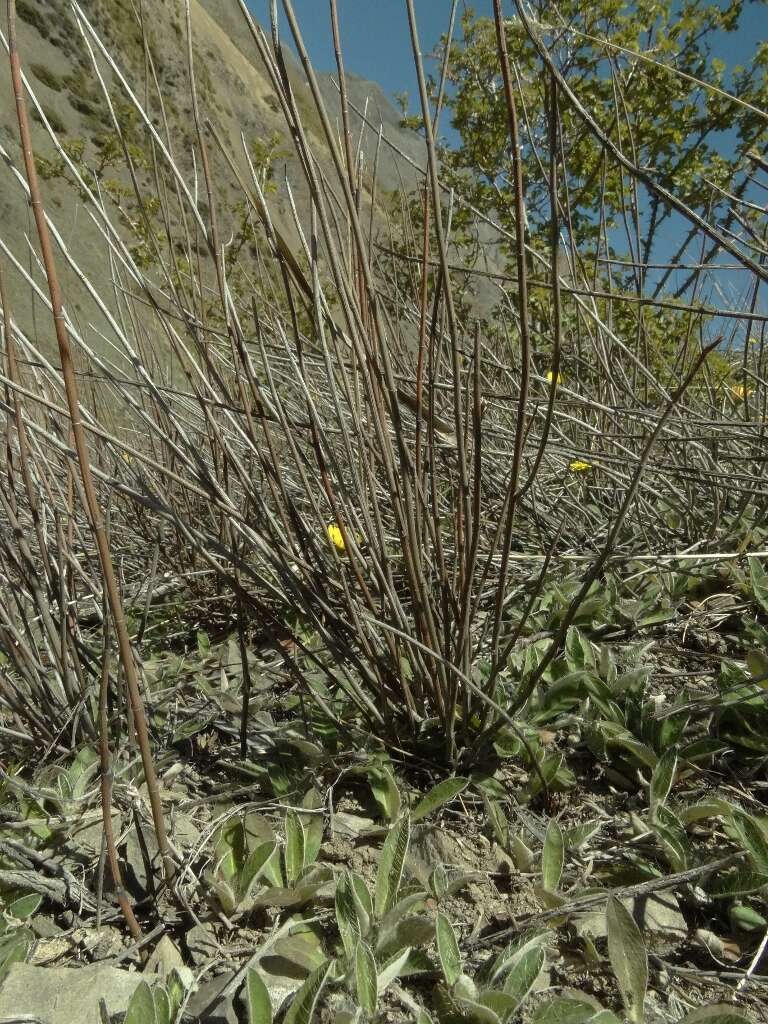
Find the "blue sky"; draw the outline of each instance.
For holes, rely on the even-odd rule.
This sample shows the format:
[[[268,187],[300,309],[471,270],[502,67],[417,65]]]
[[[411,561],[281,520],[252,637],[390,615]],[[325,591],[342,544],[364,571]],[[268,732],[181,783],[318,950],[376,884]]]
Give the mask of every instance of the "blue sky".
[[[377,82],[388,96],[404,91],[408,92],[412,110],[418,109],[418,94],[405,1],[399,0],[337,0],[345,70]],[[292,0],[310,57],[318,71],[332,71],[336,69],[331,32],[328,0]],[[448,29],[451,6],[450,0],[415,0],[415,4],[421,47],[425,57]],[[249,6],[259,20],[266,26],[269,18],[269,0],[248,0]],[[492,14],[492,0],[473,0],[472,6],[478,14]],[[285,41],[290,41],[290,33],[283,21]],[[460,1],[456,12],[458,22],[463,5]],[[432,70],[433,64],[425,60],[427,71]],[[449,128],[447,119],[443,128]]]
[[[388,95],[405,90],[415,95],[416,87],[405,2],[398,0],[337,0],[345,66],[347,70],[377,82]],[[292,0],[310,56],[319,71],[335,70],[328,0]],[[447,29],[451,5],[450,0],[414,0],[423,51],[428,52]],[[264,25],[268,24],[269,0],[248,0],[249,7]],[[491,13],[491,0],[481,0],[472,4],[479,13]],[[289,41],[290,35],[286,26],[285,37]],[[278,0],[278,7],[282,12],[282,3]]]
[[[347,70],[377,82],[389,96],[406,90],[410,94],[412,108],[419,102],[407,20],[405,0],[337,0],[345,66]],[[713,48],[714,54],[730,65],[746,61],[759,40],[768,38],[768,10],[764,0],[746,1],[739,31],[721,34]],[[319,71],[335,70],[328,0],[292,0],[311,59]],[[426,55],[447,30],[452,0],[414,0],[422,50]],[[270,0],[248,0],[249,6],[261,23],[268,25]],[[492,0],[472,0],[471,4],[477,15],[492,15]],[[504,11],[511,15],[513,4],[505,0]],[[464,0],[458,0],[457,21],[464,6]],[[284,39],[291,41],[287,27],[283,21]],[[278,8],[282,15],[282,2],[278,0]]]

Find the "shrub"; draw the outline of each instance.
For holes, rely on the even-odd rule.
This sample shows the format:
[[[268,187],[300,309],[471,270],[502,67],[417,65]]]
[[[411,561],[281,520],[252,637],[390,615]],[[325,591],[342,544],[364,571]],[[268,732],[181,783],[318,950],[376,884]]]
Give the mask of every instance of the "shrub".
[[[43,113],[53,131],[57,134],[66,134],[66,126],[58,114],[45,106],[41,105]],[[43,125],[43,120],[37,109],[34,109],[31,115],[34,120]]]
[[[34,3],[31,3],[26,0],[17,0],[16,9],[19,18],[36,29],[45,39],[49,38],[50,32],[50,28],[47,20],[44,15]]]
[[[93,116],[97,114],[97,111],[93,103],[88,100],[76,94],[70,93],[69,100],[71,106],[80,113],[86,116]]]
[[[63,82],[61,78],[44,65],[34,63],[30,65],[30,69],[37,79],[48,88],[59,93],[63,87]]]

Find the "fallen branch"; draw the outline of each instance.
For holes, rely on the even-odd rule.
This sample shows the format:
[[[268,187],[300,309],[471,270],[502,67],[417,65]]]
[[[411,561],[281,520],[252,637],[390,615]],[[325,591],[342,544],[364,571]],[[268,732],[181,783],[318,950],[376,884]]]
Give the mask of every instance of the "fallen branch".
[[[534,911],[517,918],[514,925],[470,941],[467,945],[477,948],[486,947],[499,941],[513,936],[519,932],[520,928],[534,921],[542,922],[587,911],[606,902],[611,896],[621,900],[645,896],[661,891],[670,889],[699,880],[715,872],[727,869],[742,860],[745,854],[741,851],[704,865],[633,885],[614,889],[609,889],[566,903],[555,909],[544,911]]]

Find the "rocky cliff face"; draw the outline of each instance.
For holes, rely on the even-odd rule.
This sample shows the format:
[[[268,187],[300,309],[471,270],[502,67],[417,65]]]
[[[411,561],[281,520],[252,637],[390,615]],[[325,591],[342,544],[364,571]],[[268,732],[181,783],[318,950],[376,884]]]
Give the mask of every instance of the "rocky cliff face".
[[[117,224],[140,223],[142,215],[134,200],[120,145],[89,49],[93,51],[134,162],[137,182],[149,201],[157,192],[156,149],[104,56],[67,0],[17,0],[19,45],[24,70],[40,109],[31,104],[35,144],[47,211],[78,268],[104,296],[113,296],[115,271],[98,220],[43,126],[46,119],[87,181],[101,192]],[[297,240],[286,183],[290,183],[300,218],[306,214],[309,200],[279,105],[238,4],[232,0],[190,0],[193,48],[202,116],[210,118],[225,146],[245,174],[244,146],[256,162],[272,160],[270,207],[276,223],[288,239]],[[196,147],[188,73],[183,5],[175,0],[153,0],[137,5],[143,16],[143,31],[130,5],[118,0],[81,0],[81,10],[151,115],[193,192],[205,197]],[[0,169],[0,236],[14,316],[43,352],[53,352],[49,314],[23,271],[45,292],[45,284],[27,239],[35,246],[34,227],[19,174],[22,165],[8,71],[0,75],[0,143],[5,154]],[[387,138],[416,162],[423,160],[420,141],[414,134],[399,128],[396,112],[378,86],[351,75],[349,83],[350,100],[359,111],[367,110],[370,127],[353,111],[352,126],[364,154],[364,185],[370,190],[379,124]],[[78,272],[61,261],[67,308],[91,346],[104,352],[103,317]],[[308,89],[294,60],[287,58],[297,102],[321,172],[333,181],[332,159]],[[387,146],[379,147],[376,193],[383,204],[387,191],[415,184],[418,174]],[[237,191],[232,174],[218,152],[214,154],[215,179],[223,215],[222,235],[237,233]],[[332,123],[338,123],[338,89],[327,74],[320,82]],[[123,272],[121,286],[131,287]]]

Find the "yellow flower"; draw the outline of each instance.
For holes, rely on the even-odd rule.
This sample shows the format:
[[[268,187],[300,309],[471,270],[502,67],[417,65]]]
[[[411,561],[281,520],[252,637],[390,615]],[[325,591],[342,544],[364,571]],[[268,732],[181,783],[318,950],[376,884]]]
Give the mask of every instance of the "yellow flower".
[[[346,549],[343,535],[341,529],[337,523],[329,523],[326,528],[327,536],[339,553],[344,553]],[[363,540],[362,535],[358,533],[355,536],[357,544],[362,546]]]
[[[549,383],[553,383],[560,384],[562,381],[562,375],[558,372],[556,377],[552,370],[548,370],[546,374],[546,379]]]
[[[580,459],[572,461],[569,465],[569,469],[573,472],[585,472],[592,468],[591,463]]]
[[[335,523],[331,523],[326,527],[327,534],[329,539],[339,552],[345,552],[345,544],[342,532],[339,526]]]
[[[731,392],[734,397],[738,399],[743,399],[751,396],[753,391],[744,385],[733,385],[731,388]]]

